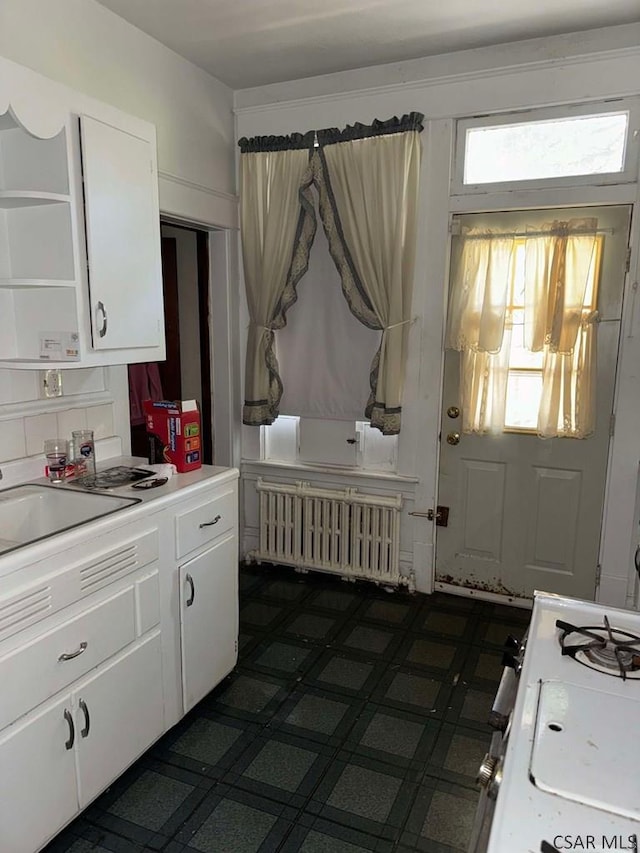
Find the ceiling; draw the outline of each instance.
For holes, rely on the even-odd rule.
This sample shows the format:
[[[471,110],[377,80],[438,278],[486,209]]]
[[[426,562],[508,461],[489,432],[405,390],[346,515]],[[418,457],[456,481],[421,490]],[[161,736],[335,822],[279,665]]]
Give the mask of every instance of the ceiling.
[[[244,88],[482,46],[640,21],[640,5],[637,0],[514,0],[326,0],[148,0],[98,0],[109,9],[235,89]]]

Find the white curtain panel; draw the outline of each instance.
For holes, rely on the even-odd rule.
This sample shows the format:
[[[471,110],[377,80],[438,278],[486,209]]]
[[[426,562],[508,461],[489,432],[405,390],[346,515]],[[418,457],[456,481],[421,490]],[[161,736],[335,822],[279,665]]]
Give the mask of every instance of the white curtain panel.
[[[525,263],[525,345],[533,351],[544,351],[543,389],[538,421],[538,434],[545,438],[559,436],[581,438],[587,437],[595,428],[595,399],[597,336],[597,312],[585,303],[588,283],[593,278],[596,259],[596,240],[597,218],[547,222],[535,237],[527,237]]]
[[[403,120],[379,123],[378,128],[385,131],[375,134],[363,132],[363,138],[349,138],[349,128],[343,133],[318,131],[320,171],[315,181],[320,194],[320,211],[334,260],[340,272],[344,294],[354,315],[368,327],[382,331],[382,340],[370,370],[370,394],[365,413],[372,425],[386,434],[399,433],[401,424],[401,406],[411,315],[421,151],[420,136],[422,115],[412,114]],[[410,129],[402,129],[405,119]]]
[[[515,240],[513,236],[503,236],[489,232],[471,229],[454,246],[451,293],[449,303],[446,342],[447,348],[497,354],[502,350],[507,306],[513,271]]]
[[[286,310],[296,299],[296,284],[306,269],[309,249],[315,232],[315,218],[312,212],[302,206],[299,194],[303,175],[308,166],[313,134],[297,147],[284,150],[243,151],[240,158],[240,218],[244,275],[250,323],[248,334],[245,377],[245,402],[242,422],[252,425],[269,424],[277,417],[282,389],[274,347],[274,330],[284,327]],[[266,137],[266,145],[273,145],[273,141]]]

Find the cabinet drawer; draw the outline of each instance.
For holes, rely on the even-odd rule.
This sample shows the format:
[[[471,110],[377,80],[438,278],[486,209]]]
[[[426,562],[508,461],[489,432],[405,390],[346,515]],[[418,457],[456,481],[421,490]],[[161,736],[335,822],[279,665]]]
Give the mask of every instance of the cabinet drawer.
[[[176,557],[179,559],[201,546],[215,539],[235,526],[237,522],[237,499],[235,491],[227,491],[195,506],[176,516]]]
[[[135,640],[135,599],[133,585],[93,607],[82,614],[50,630],[27,645],[0,659],[0,683],[3,687],[0,702],[0,729],[53,695]]]

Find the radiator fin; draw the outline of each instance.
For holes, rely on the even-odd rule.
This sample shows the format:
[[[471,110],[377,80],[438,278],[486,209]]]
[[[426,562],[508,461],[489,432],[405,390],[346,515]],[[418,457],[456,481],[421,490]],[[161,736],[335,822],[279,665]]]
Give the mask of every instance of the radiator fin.
[[[355,489],[333,490],[316,488],[305,482],[292,484],[268,483],[259,478],[257,482],[260,522],[259,549],[254,555],[257,559],[337,573],[344,576],[373,580],[386,584],[397,585],[404,583],[399,570],[399,541],[402,495],[384,496],[361,494]]]

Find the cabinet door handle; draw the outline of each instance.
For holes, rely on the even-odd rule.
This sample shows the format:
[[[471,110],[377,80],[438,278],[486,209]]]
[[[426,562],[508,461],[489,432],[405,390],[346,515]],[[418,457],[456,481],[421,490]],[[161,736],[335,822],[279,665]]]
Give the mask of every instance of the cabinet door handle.
[[[80,734],[82,738],[86,738],[88,736],[90,729],[90,717],[88,708],[84,700],[80,699],[79,702],[79,709],[83,712],[85,721],[84,727],[80,730]]]
[[[103,337],[107,334],[107,329],[108,321],[106,309],[104,304],[102,301],[98,301],[96,308],[96,311],[102,313],[102,324],[98,331],[99,337]]]
[[[185,578],[190,587],[190,595],[186,602],[186,606],[189,607],[193,605],[195,597],[195,588],[193,579],[191,575],[187,573]]]
[[[74,659],[84,653],[88,646],[88,642],[83,641],[76,650],[70,653],[63,653],[58,657],[58,661],[62,662]]]
[[[64,718],[68,724],[69,728],[69,739],[65,743],[65,749],[70,751],[73,747],[75,739],[75,729],[72,716],[70,712],[65,707],[64,714]]]
[[[222,516],[220,515],[216,515],[216,517],[211,521],[203,523],[200,523],[199,528],[201,529],[207,527],[212,526],[216,524],[221,520]]]

